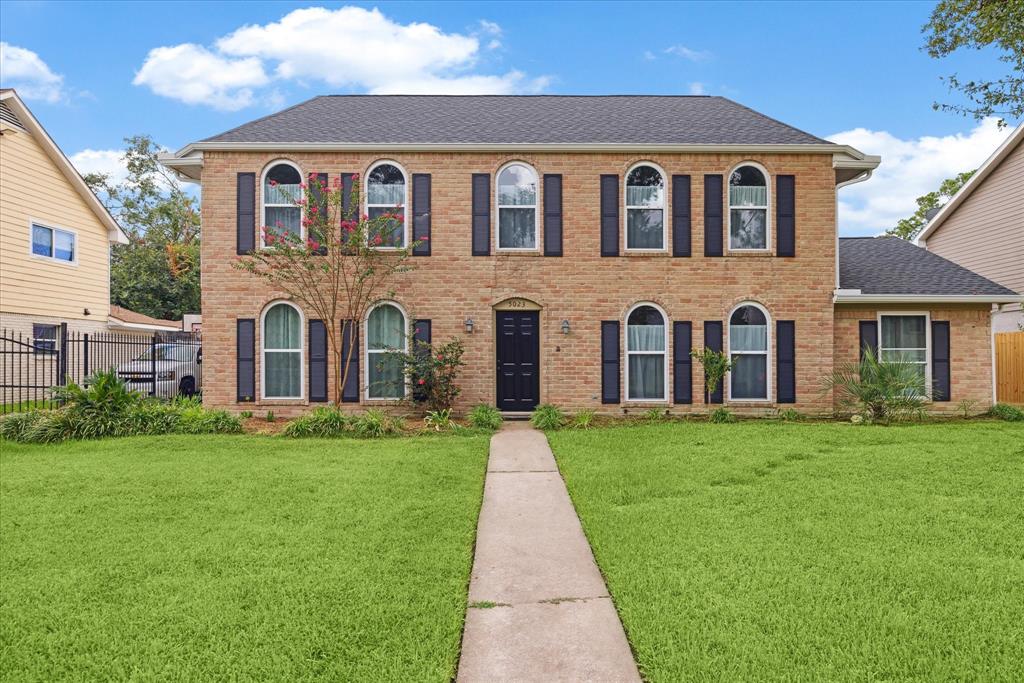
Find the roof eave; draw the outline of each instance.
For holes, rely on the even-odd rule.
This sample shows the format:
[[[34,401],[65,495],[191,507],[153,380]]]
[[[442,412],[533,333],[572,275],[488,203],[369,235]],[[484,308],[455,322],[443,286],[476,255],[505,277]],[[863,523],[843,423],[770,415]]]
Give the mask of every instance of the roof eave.
[[[934,303],[948,304],[957,303],[971,304],[998,303],[1024,303],[1024,296],[1011,294],[955,295],[921,294],[875,294],[836,292],[833,296],[833,303],[838,304],[891,304]]]
[[[198,183],[202,180],[203,158],[202,152],[196,152],[188,156],[181,157],[174,153],[161,153],[156,156],[159,163],[172,171],[179,180],[186,182]]]

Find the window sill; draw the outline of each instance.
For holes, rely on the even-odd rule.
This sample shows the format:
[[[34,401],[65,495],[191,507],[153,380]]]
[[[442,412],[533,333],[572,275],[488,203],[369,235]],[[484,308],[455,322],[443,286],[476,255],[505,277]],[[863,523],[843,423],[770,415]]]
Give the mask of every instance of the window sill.
[[[494,255],[499,256],[541,256],[542,252],[538,249],[495,249]]]
[[[767,257],[775,258],[775,253],[771,250],[728,250],[725,256],[748,258],[769,258]]]
[[[668,249],[654,249],[650,250],[634,249],[623,249],[623,256],[630,257],[669,257],[671,255]]]

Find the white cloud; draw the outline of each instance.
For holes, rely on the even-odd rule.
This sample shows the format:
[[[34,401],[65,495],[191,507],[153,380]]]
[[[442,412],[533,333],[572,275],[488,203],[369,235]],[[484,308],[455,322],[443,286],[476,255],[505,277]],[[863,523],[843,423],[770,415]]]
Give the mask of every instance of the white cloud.
[[[255,100],[253,88],[265,85],[270,82],[259,59],[253,58],[233,59],[216,54],[201,46],[187,43],[171,47],[159,47],[150,51],[145,62],[134,78],[133,84],[147,86],[159,95],[180,100],[189,104],[207,104],[221,110],[234,111],[251,105]]]
[[[689,95],[702,95],[706,94],[706,89],[704,83],[698,82],[691,82],[689,85]]]
[[[41,100],[55,104],[64,97],[63,89],[63,76],[56,73],[33,51],[0,41],[0,77],[3,87],[15,88],[22,98],[28,100]]]
[[[665,48],[664,53],[674,55],[695,62],[700,62],[708,60],[713,56],[711,52],[706,50],[695,50],[683,45],[676,45]]]
[[[916,209],[915,198],[938,188],[943,180],[980,166],[1010,132],[998,129],[996,118],[987,118],[968,132],[939,137],[927,136],[904,140],[884,131],[875,131],[859,128],[828,136],[829,141],[850,145],[864,153],[881,155],[882,161],[869,180],[839,190],[839,230],[843,236],[873,235],[880,234],[894,226],[899,219],[910,216]]]
[[[481,57],[481,42],[478,36],[488,36],[487,50],[500,48],[501,26],[482,19],[475,34],[446,33],[431,24],[414,22],[407,24],[396,23],[377,10],[344,7],[334,10],[317,7],[292,10],[278,21],[262,25],[246,25],[217,40],[214,49],[190,44],[152,49],[134,83],[148,86],[159,94],[191,103],[203,103],[222,109],[241,109],[262,98],[258,89],[275,81],[321,82],[329,86],[379,93],[433,93],[466,94],[537,92],[549,84],[547,77],[530,78],[515,69],[503,74],[489,75],[473,72]]]
[[[98,150],[86,149],[71,155],[70,160],[79,173],[83,176],[90,173],[99,173],[108,174],[111,184],[119,184],[127,178],[128,173],[123,156],[125,151],[117,149]]]
[[[650,50],[645,50],[643,54],[643,58],[648,61],[653,61],[657,59],[656,55]]]

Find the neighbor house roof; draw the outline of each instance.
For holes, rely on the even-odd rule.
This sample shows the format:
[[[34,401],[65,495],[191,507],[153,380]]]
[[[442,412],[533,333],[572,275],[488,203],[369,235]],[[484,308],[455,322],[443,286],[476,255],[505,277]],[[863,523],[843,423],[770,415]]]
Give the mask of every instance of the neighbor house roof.
[[[157,319],[131,310],[123,307],[111,304],[109,311],[109,323],[111,327],[120,327],[133,329],[182,330],[182,321]]]
[[[933,234],[956,210],[984,181],[1017,146],[1024,142],[1024,124],[1020,124],[978,169],[975,173],[960,189],[929,221],[917,239],[918,243],[923,245],[929,236]]]
[[[1021,301],[1023,297],[1009,289],[903,239],[892,237],[839,238],[839,267],[840,291],[837,295],[837,301],[863,301],[869,297],[882,302],[887,296],[895,300],[931,299],[937,301],[970,300],[1008,303]]]
[[[9,88],[0,90],[0,102],[2,106],[0,113],[0,121],[28,132],[39,145],[66,179],[71,187],[77,192],[107,230],[109,242],[128,244],[128,237],[114,218],[87,185],[77,170],[18,96],[15,90]]]

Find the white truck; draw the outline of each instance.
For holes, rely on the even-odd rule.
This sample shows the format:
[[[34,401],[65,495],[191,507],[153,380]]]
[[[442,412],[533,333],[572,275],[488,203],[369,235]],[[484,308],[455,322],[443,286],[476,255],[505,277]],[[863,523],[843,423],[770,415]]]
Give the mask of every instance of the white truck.
[[[172,398],[179,395],[191,397],[200,392],[202,385],[202,351],[200,343],[186,342],[157,343],[135,359],[117,366],[117,374],[130,388],[143,393],[165,398]],[[153,378],[156,374],[155,391]]]

